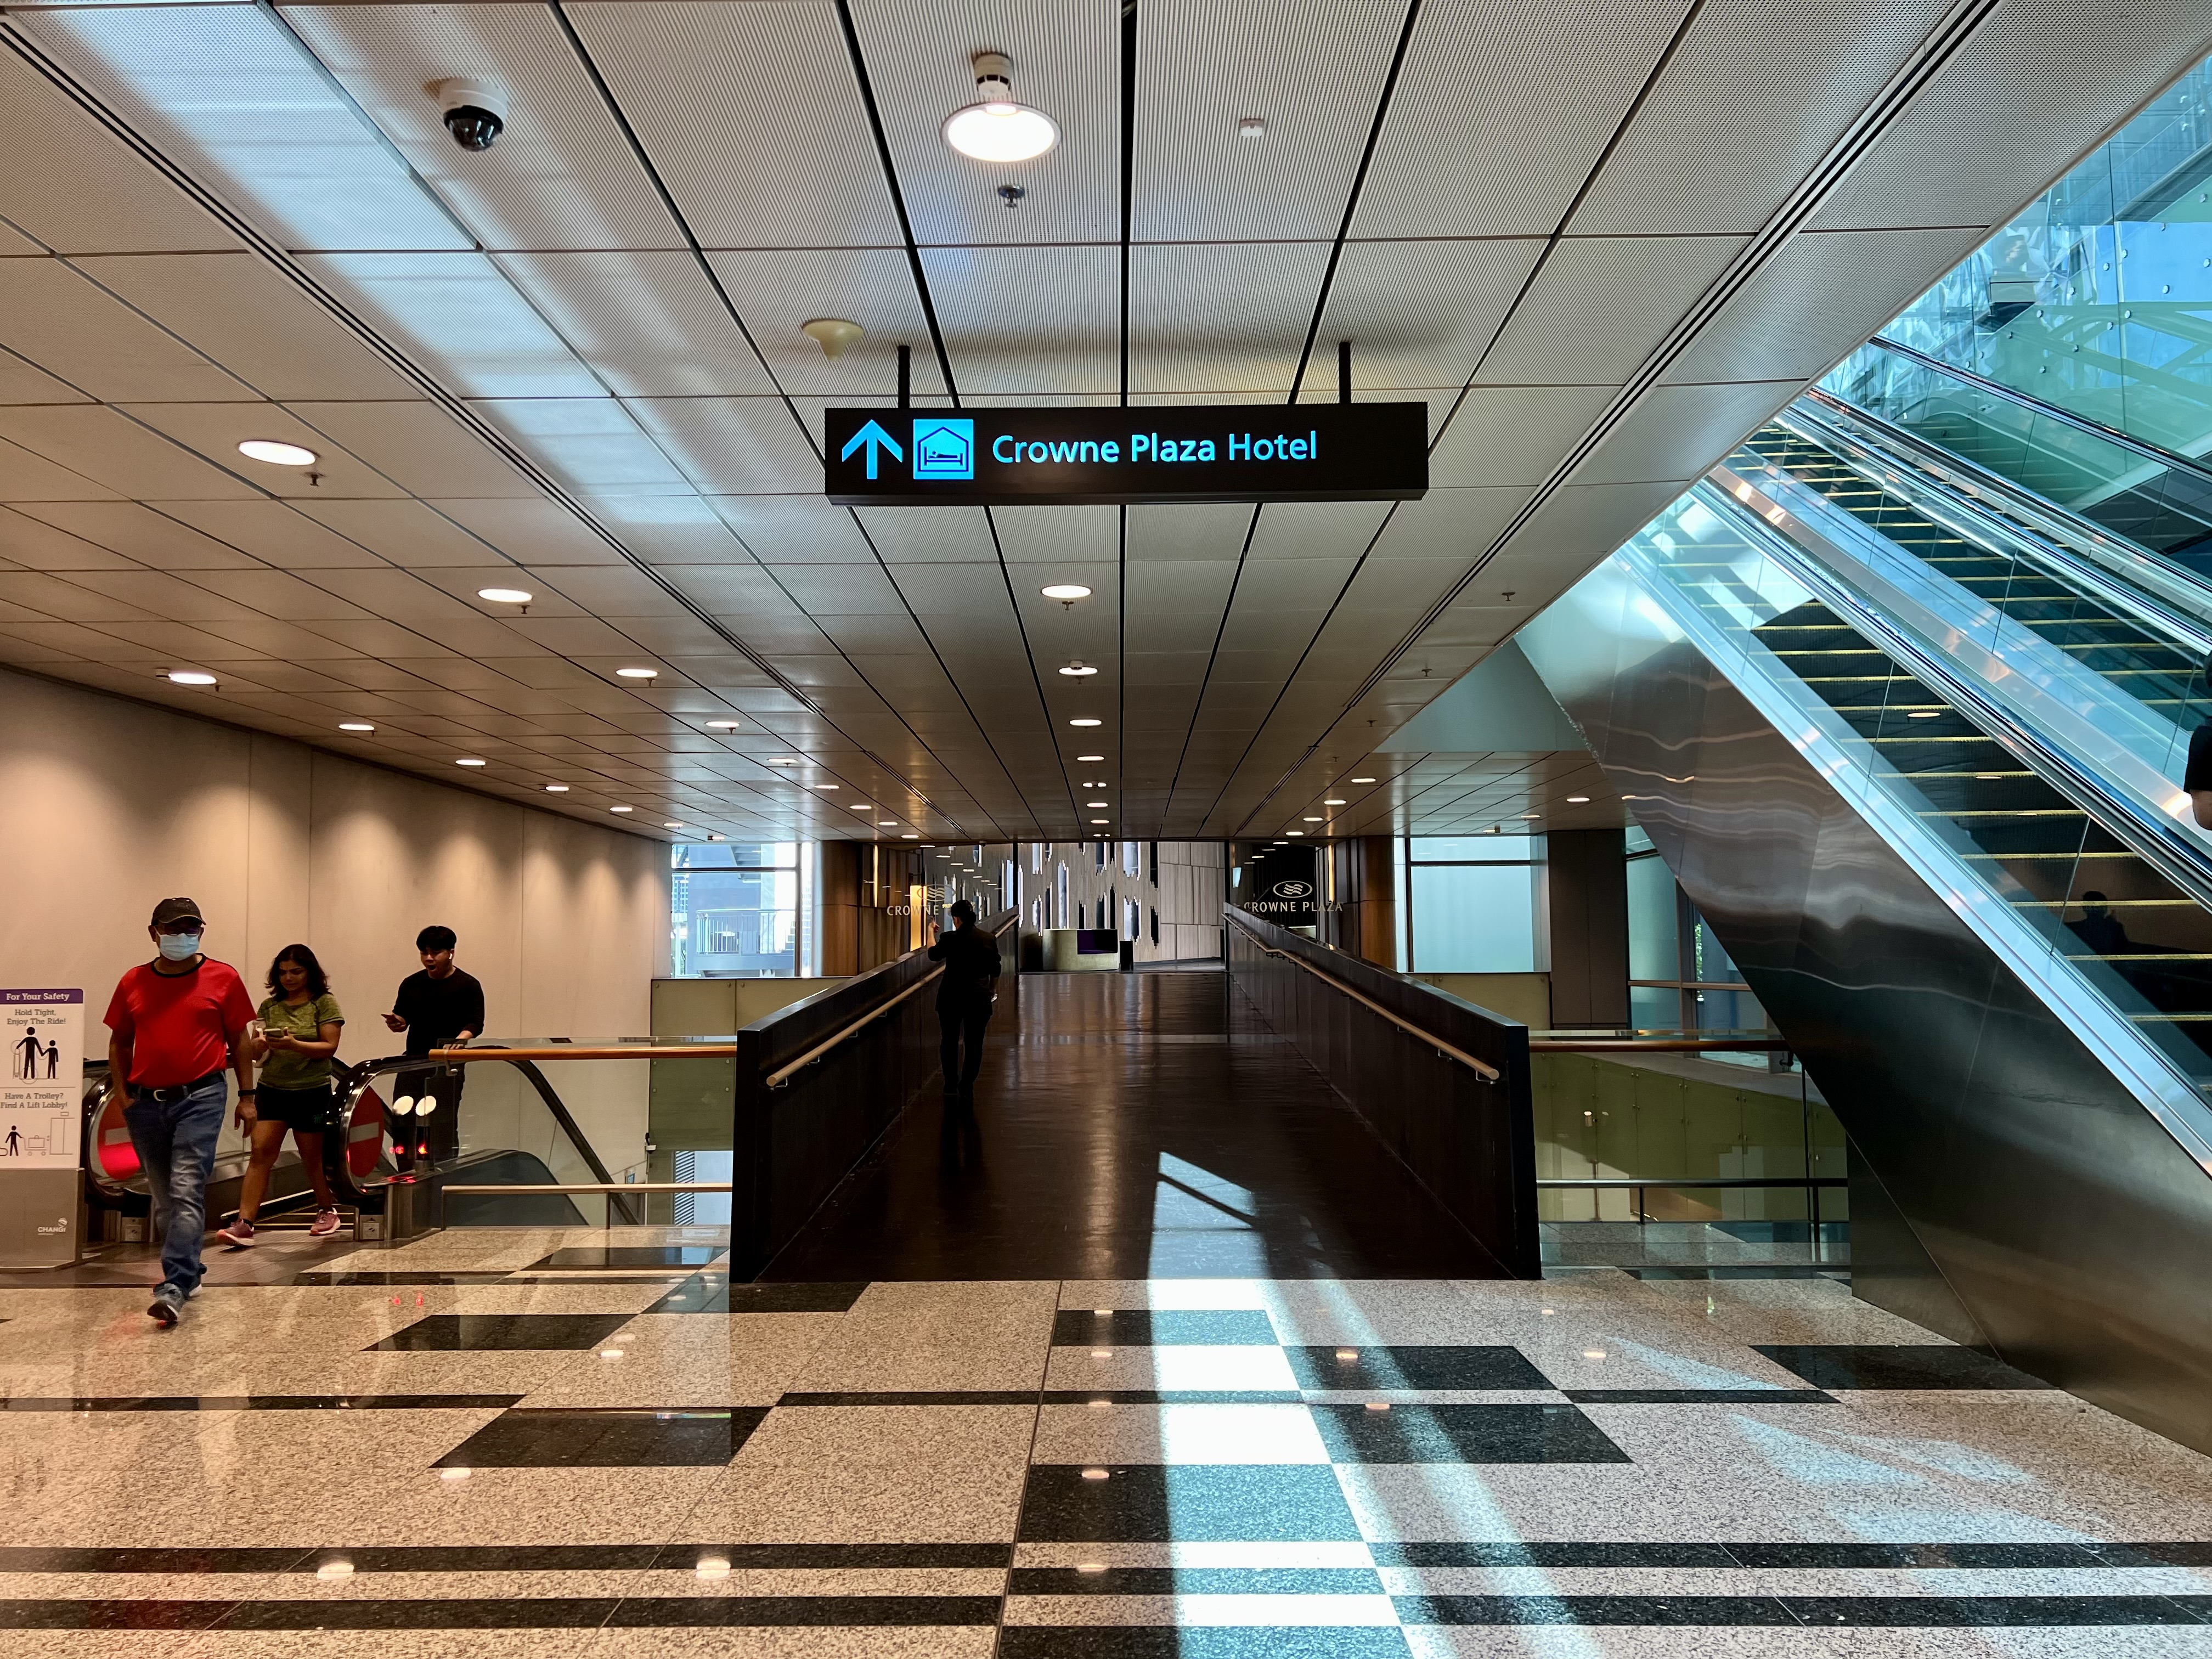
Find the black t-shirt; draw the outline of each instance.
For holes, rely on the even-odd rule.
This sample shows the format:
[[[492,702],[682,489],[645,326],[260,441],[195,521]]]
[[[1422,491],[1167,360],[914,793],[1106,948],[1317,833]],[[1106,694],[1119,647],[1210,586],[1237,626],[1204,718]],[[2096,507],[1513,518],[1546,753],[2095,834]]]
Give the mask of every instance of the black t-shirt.
[[[969,1009],[978,1006],[988,1006],[1002,965],[995,939],[975,926],[945,930],[928,950],[929,959],[944,963],[946,969],[939,984],[935,1005],[940,1009]]]
[[[2191,736],[2183,787],[2187,792],[2212,791],[2212,722],[2198,727]]]
[[[418,971],[403,981],[396,995],[393,1011],[407,1021],[405,1053],[410,1055],[424,1055],[434,1048],[447,1046],[463,1030],[482,1036],[484,1022],[484,1003],[482,985],[474,976],[457,969],[443,979],[434,979],[426,971]]]

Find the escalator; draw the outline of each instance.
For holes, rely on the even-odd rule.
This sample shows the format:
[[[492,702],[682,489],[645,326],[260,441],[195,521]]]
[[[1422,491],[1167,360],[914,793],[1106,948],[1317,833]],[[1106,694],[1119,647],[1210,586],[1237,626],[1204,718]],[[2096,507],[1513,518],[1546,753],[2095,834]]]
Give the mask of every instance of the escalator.
[[[2203,672],[2212,638],[2212,586],[2179,560],[1833,396],[1802,398],[1519,635],[1523,648],[1852,1136],[1850,1211],[1857,1293],[2200,1448],[2212,1447],[2212,1309],[2198,1282],[2212,1244],[2212,843],[2177,786],[2190,732],[2212,715]]]
[[[642,1196],[559,1192],[445,1193],[449,1185],[529,1188],[614,1184],[641,1176],[641,1164],[613,1174],[580,1121],[579,1109],[608,1120],[644,1121],[651,1061],[639,1060],[592,1060],[562,1068],[573,1103],[534,1061],[500,1060],[495,1041],[473,1046],[479,1057],[465,1065],[425,1068],[420,1060],[377,1060],[342,1073],[323,1139],[325,1171],[345,1218],[362,1241],[390,1240],[435,1226],[564,1227],[645,1222]],[[99,1228],[100,1237],[122,1238],[125,1218],[148,1215],[147,1187],[118,1103],[107,1090],[104,1067],[88,1067],[83,1105],[85,1191],[91,1209],[117,1218]],[[312,1214],[312,1186],[289,1137],[264,1200],[264,1217],[297,1208]],[[210,1228],[234,1215],[246,1159],[242,1146],[219,1151],[207,1192]]]

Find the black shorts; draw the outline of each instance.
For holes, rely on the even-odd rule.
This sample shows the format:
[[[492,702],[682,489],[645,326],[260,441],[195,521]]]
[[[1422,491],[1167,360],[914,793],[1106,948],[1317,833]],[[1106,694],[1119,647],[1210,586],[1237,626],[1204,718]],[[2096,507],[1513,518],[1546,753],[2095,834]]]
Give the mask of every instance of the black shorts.
[[[328,1128],[334,1096],[333,1085],[327,1083],[304,1088],[262,1088],[258,1091],[255,1103],[258,1121],[285,1123],[295,1133],[323,1133]]]

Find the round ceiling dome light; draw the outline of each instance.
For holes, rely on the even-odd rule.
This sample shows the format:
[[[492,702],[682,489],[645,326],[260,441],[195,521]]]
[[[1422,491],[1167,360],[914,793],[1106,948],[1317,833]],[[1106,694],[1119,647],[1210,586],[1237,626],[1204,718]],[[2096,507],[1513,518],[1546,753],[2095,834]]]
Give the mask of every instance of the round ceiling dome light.
[[[1103,725],[1103,721],[1098,718],[1080,717],[1071,719],[1068,723],[1071,726],[1083,728],[1097,727]]]
[[[1077,660],[1057,670],[1060,675],[1079,678],[1096,675],[1098,671],[1095,666],[1086,665]]]
[[[339,723],[337,729],[343,732],[356,733],[367,733],[374,732],[376,728],[372,723],[359,721],[348,721]]]
[[[190,670],[173,670],[167,672],[166,679],[179,685],[200,687],[213,686],[218,683],[216,675],[204,671]]]
[[[237,447],[239,453],[251,459],[273,465],[297,467],[314,465],[319,458],[315,452],[295,444],[275,440],[252,439],[242,441]]]
[[[532,592],[516,588],[488,587],[478,590],[477,597],[489,602],[504,604],[527,605],[532,602],[534,596]]]
[[[635,680],[649,680],[658,677],[658,669],[639,666],[618,667],[615,672],[617,677]]]
[[[1047,586],[1041,589],[1042,596],[1072,606],[1073,603],[1091,597],[1093,592],[1089,586],[1070,583],[1058,583]]]
[[[1013,163],[1031,160],[1049,151],[1059,142],[1060,130],[1049,115],[1015,101],[1009,77],[1011,64],[1005,54],[986,51],[973,57],[978,100],[951,113],[942,125],[942,136],[952,149],[973,160],[996,163]]]

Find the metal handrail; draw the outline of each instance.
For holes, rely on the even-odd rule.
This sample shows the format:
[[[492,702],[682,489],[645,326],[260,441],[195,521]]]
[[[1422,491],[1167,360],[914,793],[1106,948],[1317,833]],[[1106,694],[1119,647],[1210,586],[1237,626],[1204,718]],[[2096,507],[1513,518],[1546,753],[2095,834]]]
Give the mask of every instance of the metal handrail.
[[[1340,980],[1295,955],[1274,949],[1244,933],[1244,942],[1263,953],[1288,960],[1403,1030],[1433,1047],[1437,1051],[1472,1069],[1487,1082],[1498,1082],[1503,1075],[1498,1068],[1467,1054],[1421,1027],[1388,1009]]]
[[[602,1060],[684,1058],[730,1058],[738,1053],[735,1043],[702,1043],[675,1047],[629,1046],[588,1047],[566,1044],[534,1048],[469,1047],[434,1049],[426,1058],[431,1063],[456,1064],[479,1060]]]
[[[2144,459],[2212,483],[2212,470],[2205,463],[2069,410],[1897,342],[1876,335],[1868,343],[1954,378],[2014,404],[2131,451]]]
[[[1647,1177],[1539,1178],[1534,1184],[1540,1188],[1621,1189],[1653,1188],[1844,1188],[1850,1184],[1847,1177],[1818,1177],[1771,1178]]]
[[[678,1193],[682,1192],[734,1193],[736,1186],[729,1182],[627,1182],[461,1184],[442,1183],[442,1191],[447,1194],[511,1194]]]
[[[941,965],[930,970],[912,984],[792,1061],[767,1074],[763,1081],[768,1088],[783,1088],[794,1073],[817,1060],[945,972]]]
[[[1794,1053],[1786,1039],[1723,1038],[1703,1041],[1685,1038],[1589,1040],[1532,1039],[1528,1045],[1531,1052],[1605,1053],[1620,1051],[1678,1052]]]

